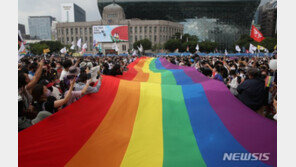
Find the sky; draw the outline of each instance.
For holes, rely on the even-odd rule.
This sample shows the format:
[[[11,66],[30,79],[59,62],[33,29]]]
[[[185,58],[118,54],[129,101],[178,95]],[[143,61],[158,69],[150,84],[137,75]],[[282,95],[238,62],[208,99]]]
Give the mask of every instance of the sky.
[[[61,19],[61,4],[63,3],[67,3],[72,2],[76,4],[86,11],[86,21],[95,21],[100,20],[101,16],[100,16],[97,4],[97,0],[18,0],[18,22],[25,25],[26,33],[27,34],[29,34],[28,20],[28,16],[51,16],[55,17],[59,22]],[[261,5],[272,0],[261,0]]]
[[[86,21],[95,21],[100,19],[101,18],[99,12],[97,4],[97,0],[18,0],[18,22],[25,25],[26,33],[27,34],[29,34],[28,21],[28,16],[50,16],[55,17],[59,22],[61,19],[61,4],[64,3],[68,3],[72,2],[76,4],[86,11]]]

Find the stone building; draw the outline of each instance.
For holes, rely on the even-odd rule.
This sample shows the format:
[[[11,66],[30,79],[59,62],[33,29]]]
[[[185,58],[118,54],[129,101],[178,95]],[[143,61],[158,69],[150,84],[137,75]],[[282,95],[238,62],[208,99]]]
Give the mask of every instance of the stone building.
[[[128,42],[122,42],[116,43],[119,49],[118,53],[127,53],[128,49],[132,49],[133,43],[139,40],[144,39],[148,39],[152,42],[152,46],[157,45],[162,45],[176,33],[178,32],[182,34],[183,32],[183,25],[178,23],[162,20],[143,20],[135,18],[131,19],[125,19],[125,15],[124,11],[121,6],[114,3],[104,7],[102,14],[102,19],[99,21],[85,22],[59,23],[56,25],[57,33],[57,40],[61,41],[64,44],[71,44],[73,40],[75,44],[81,37],[82,43],[87,43],[88,48],[87,49],[87,53],[94,53],[98,52],[93,48],[93,26],[106,25],[124,25],[128,26]],[[100,44],[102,45],[103,50],[104,55],[108,49],[108,51],[114,50],[112,48],[113,43],[109,42],[104,42]]]

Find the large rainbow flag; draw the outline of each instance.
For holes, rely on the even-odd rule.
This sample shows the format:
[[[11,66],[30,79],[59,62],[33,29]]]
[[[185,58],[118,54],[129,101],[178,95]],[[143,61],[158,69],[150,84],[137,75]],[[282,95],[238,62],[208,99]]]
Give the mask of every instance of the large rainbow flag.
[[[76,166],[115,167],[119,166],[130,167],[173,167],[201,167],[206,166],[217,167],[244,166],[242,167],[276,166],[277,150],[277,129],[276,122],[260,116],[236,99],[222,82],[209,79],[193,68],[176,66],[161,58],[150,58],[142,57],[129,65],[129,71],[118,77],[103,76],[101,88],[98,93],[87,95],[74,103],[37,124],[19,133],[19,166],[27,166],[31,167],[38,166]],[[233,161],[224,157],[226,152],[228,156],[235,153],[236,158],[243,156],[242,160]],[[246,160],[251,153],[261,160]],[[264,152],[268,157],[262,158]]]

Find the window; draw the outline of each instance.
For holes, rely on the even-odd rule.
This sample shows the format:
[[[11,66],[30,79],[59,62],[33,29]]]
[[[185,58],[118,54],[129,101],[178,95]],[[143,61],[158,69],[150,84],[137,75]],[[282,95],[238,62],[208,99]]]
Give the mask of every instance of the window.
[[[154,33],[158,32],[157,31],[157,27],[155,25],[154,29]]]
[[[162,32],[162,27],[158,28],[160,29],[160,32]]]
[[[140,40],[142,40],[142,35],[140,35]]]
[[[86,38],[85,36],[85,42],[89,41],[88,40],[87,36]]]
[[[82,28],[80,28],[80,36],[82,33]]]
[[[90,37],[90,42],[93,42],[92,37]]]
[[[71,43],[73,41],[73,37],[71,37]]]
[[[68,28],[66,28],[66,35],[68,35]]]
[[[75,33],[78,34],[78,28],[75,28]]]
[[[152,33],[152,27],[149,27],[149,32]]]
[[[157,36],[155,34],[154,38],[154,42],[158,41],[157,40]]]
[[[66,43],[69,43],[69,37],[67,37],[67,39]]]
[[[115,13],[111,14],[107,14],[107,18],[116,18],[117,16],[117,14],[113,14]]]
[[[137,28],[139,27],[135,27],[135,33],[137,33]]]
[[[73,35],[73,28],[70,28],[71,34],[69,35]]]
[[[142,27],[139,27],[139,32],[142,33]]]
[[[145,25],[144,29],[144,33],[148,32],[147,31],[147,27]]]
[[[137,35],[135,35],[135,41],[138,41]]]
[[[122,45],[122,51],[126,51],[126,45]]]
[[[89,28],[89,33],[92,34],[92,28],[93,27]]]
[[[85,28],[85,36],[87,33],[87,28]]]
[[[78,37],[76,37],[76,41],[78,41]]]
[[[132,32],[133,27],[129,27],[130,31],[131,34]]]

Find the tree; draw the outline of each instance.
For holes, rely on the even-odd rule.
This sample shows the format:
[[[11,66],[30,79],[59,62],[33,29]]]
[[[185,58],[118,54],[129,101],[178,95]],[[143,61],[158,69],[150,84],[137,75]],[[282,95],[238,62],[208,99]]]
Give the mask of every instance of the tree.
[[[199,43],[200,51],[203,52],[211,52],[215,50],[215,48],[219,47],[218,46],[218,43],[209,41],[204,41]]]
[[[30,47],[30,52],[36,55],[41,55],[43,53],[43,49],[45,49],[50,48],[44,43],[34,43],[29,45]]]
[[[180,40],[178,39],[171,39],[167,41],[164,45],[164,47],[165,49],[171,51],[169,52],[173,52],[177,49],[181,48],[182,46],[182,44]]]
[[[195,35],[185,34],[183,35],[182,36],[182,40],[181,38],[182,42],[182,43],[186,42],[189,41],[187,42],[192,41],[196,41],[197,42],[198,41],[198,37]]]
[[[66,45],[64,45],[59,41],[40,41],[40,44],[45,44],[49,47],[50,51],[49,53],[53,53],[56,52],[56,53],[60,52],[60,50]]]
[[[267,36],[264,40],[259,43],[259,45],[260,45],[266,48],[271,52],[275,51],[274,50],[275,45],[277,45],[277,38],[268,37]]]
[[[151,49],[152,44],[150,40],[148,39],[145,39],[141,40],[134,42],[133,47],[135,49],[139,49],[137,48],[141,46],[139,45],[142,45],[144,50],[148,50]]]
[[[189,52],[194,53],[196,51],[195,47],[196,49],[197,41],[190,41],[188,42],[182,43],[182,45],[180,49],[180,52],[186,52],[187,50],[187,45],[189,48]]]
[[[241,35],[240,39],[234,43],[236,44],[234,45],[239,45],[241,47],[245,47],[247,50],[249,47],[250,43],[255,46],[260,45],[268,49],[270,53],[274,51],[274,47],[277,43],[277,38],[275,37],[266,37],[263,41],[259,42],[254,41],[250,36],[245,34],[246,35]]]
[[[157,51],[163,48],[164,47],[160,44],[156,44],[152,46],[152,51]]]

